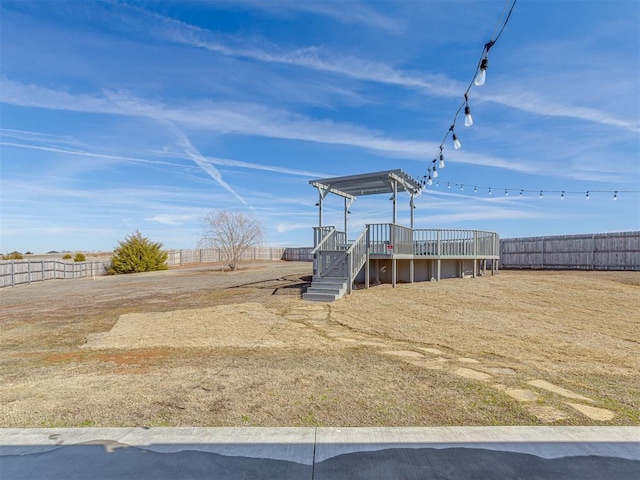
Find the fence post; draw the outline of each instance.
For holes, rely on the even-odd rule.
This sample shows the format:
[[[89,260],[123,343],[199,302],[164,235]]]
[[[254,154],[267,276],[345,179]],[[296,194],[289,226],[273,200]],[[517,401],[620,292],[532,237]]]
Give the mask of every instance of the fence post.
[[[45,279],[45,264],[44,260],[41,260],[42,276],[42,280],[44,283]]]

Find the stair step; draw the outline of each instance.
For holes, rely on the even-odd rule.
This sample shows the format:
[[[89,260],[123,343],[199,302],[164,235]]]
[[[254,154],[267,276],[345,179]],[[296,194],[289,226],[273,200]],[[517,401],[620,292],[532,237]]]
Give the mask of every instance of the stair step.
[[[322,294],[337,295],[341,296],[346,290],[346,286],[338,286],[334,288],[322,286],[314,286],[313,284],[307,288],[307,293],[313,293]]]
[[[330,302],[337,300],[339,298],[338,295],[325,294],[317,293],[312,293],[306,292],[308,293],[303,293],[303,300],[313,301]]]
[[[303,295],[303,299],[313,301],[320,301],[329,302],[334,301],[342,297],[347,292],[347,279],[338,277],[314,277],[311,284]]]
[[[320,277],[314,276],[312,279],[312,283],[329,283],[346,284],[348,280],[347,278],[339,277]]]

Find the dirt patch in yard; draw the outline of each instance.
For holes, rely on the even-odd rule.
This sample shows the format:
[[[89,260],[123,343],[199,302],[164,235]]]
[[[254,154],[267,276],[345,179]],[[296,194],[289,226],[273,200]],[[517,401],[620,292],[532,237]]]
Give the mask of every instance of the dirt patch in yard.
[[[310,280],[311,264],[290,262],[265,262],[227,274],[212,266],[136,275],[50,282],[0,290],[0,426],[256,425],[275,426],[333,425],[338,426],[393,425],[640,425],[640,334],[636,317],[640,307],[640,272],[502,272],[495,276],[401,285],[394,289],[387,285],[358,291],[332,304],[305,302],[300,297]]]

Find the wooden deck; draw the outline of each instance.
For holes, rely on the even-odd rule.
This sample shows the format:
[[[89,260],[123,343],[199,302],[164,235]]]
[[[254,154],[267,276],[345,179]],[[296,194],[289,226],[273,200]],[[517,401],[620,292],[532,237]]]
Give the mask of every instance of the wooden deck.
[[[373,283],[390,283],[394,286],[399,282],[428,281],[454,277],[475,276],[485,274],[489,262],[492,273],[497,270],[499,257],[499,237],[497,233],[476,230],[438,229],[414,229],[394,224],[369,224],[357,240],[348,242],[345,234],[332,227],[315,228],[314,269],[314,277],[319,278],[333,277],[347,279],[349,292],[354,283],[363,283],[366,289]]]

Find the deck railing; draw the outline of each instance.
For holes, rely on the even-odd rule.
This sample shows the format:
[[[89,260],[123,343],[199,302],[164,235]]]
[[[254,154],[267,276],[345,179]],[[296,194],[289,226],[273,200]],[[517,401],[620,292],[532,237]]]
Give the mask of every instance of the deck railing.
[[[313,227],[314,235],[314,248],[318,246],[331,232],[335,230],[335,226],[325,226],[321,227]]]
[[[346,238],[346,232],[336,231],[335,227],[320,227],[325,234],[318,242],[311,253],[314,254],[320,250],[345,250],[348,248]],[[314,237],[321,231],[316,227],[314,230]]]
[[[367,226],[369,231],[368,240],[368,249],[370,254],[379,255],[448,256],[462,257],[466,256],[499,257],[499,237],[497,233],[485,231],[456,229],[413,229],[393,224],[371,224]]]

